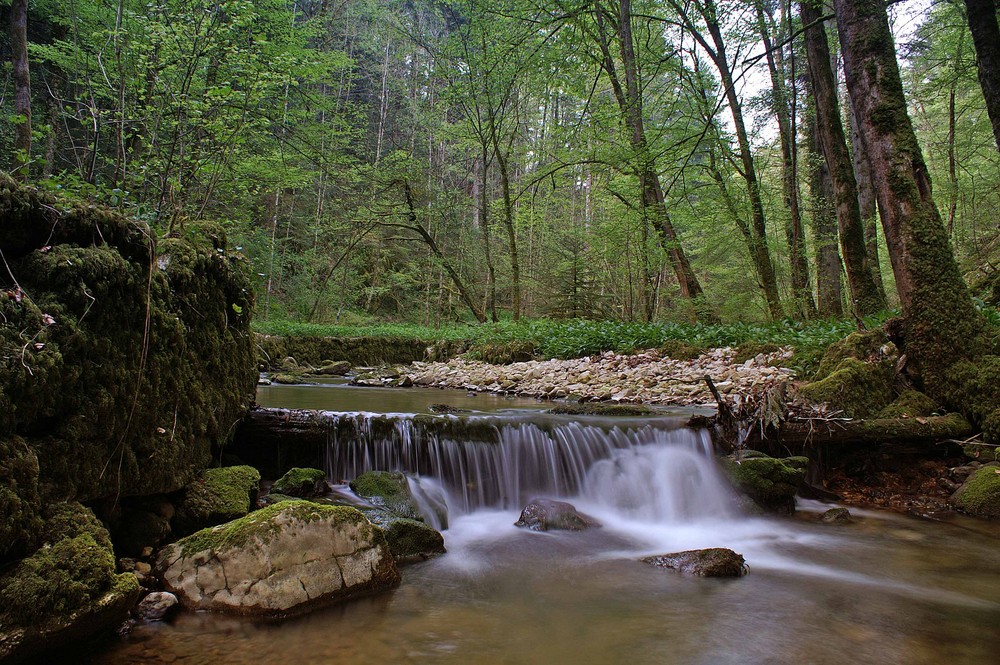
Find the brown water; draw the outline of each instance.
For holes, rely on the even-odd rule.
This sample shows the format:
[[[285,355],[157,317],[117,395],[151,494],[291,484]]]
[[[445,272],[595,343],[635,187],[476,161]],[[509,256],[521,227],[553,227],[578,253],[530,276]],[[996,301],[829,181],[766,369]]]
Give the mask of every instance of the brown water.
[[[395,663],[593,665],[869,663],[911,665],[997,663],[1000,652],[1000,525],[959,517],[943,523],[885,512],[855,511],[855,524],[820,525],[817,512],[830,506],[806,502],[795,518],[750,518],[736,511],[705,444],[704,434],[683,429],[644,435],[640,429],[628,429],[630,438],[594,461],[567,498],[605,525],[601,529],[578,533],[534,533],[515,528],[516,508],[485,508],[449,497],[450,527],[444,533],[449,552],[436,559],[402,568],[403,582],[398,589],[278,623],[200,613],[181,613],[169,622],[136,626],[131,634],[78,661],[103,665],[176,663],[214,665],[253,663],[383,665]],[[748,576],[730,581],[684,577],[638,562],[645,555],[721,545],[743,553],[751,569]],[[454,391],[390,390],[407,404],[380,402],[380,411],[421,410],[416,404],[444,402],[465,408]],[[319,388],[323,399],[340,399],[346,411],[360,410],[356,400],[383,389]],[[501,400],[516,424],[525,405],[483,395],[471,398],[483,411],[488,399]],[[282,386],[260,402],[278,396],[286,407],[290,387]],[[576,426],[548,429],[566,433]]]

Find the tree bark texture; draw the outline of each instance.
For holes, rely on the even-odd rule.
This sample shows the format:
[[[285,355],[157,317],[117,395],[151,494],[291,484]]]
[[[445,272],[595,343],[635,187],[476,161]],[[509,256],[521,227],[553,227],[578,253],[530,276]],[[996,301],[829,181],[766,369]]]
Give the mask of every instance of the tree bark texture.
[[[885,309],[886,303],[875,282],[868,260],[862,218],[860,214],[857,185],[840,115],[833,72],[830,66],[830,51],[820,9],[810,0],[803,0],[800,4],[802,22],[806,26],[805,41],[817,117],[816,122],[823,154],[828,166],[834,188],[834,203],[839,227],[841,248],[851,294],[852,310],[856,315],[865,316]]]
[[[991,122],[997,148],[1000,150],[1000,26],[998,24],[996,0],[965,0],[967,18],[976,53],[978,76],[986,103],[987,112]]]
[[[26,180],[31,147],[31,101],[30,78],[27,43],[27,0],[12,0],[10,19],[11,56],[12,60],[12,76],[14,88],[13,111],[19,117],[14,128],[14,155],[15,175]]]
[[[859,208],[864,227],[865,243],[868,262],[874,281],[882,299],[888,304],[888,299],[880,266],[878,236],[877,228],[879,223],[876,197],[872,181],[871,165],[867,153],[862,147],[855,104],[849,94],[846,97],[849,108],[848,118],[851,130],[852,155],[858,191]]]
[[[973,303],[952,252],[938,208],[933,201],[931,181],[909,117],[885,5],[881,0],[834,0],[849,95],[856,101],[862,146],[871,160],[874,185],[902,309],[904,351],[924,381],[928,394],[949,406],[960,408],[946,383],[950,366],[977,353],[984,324]]]

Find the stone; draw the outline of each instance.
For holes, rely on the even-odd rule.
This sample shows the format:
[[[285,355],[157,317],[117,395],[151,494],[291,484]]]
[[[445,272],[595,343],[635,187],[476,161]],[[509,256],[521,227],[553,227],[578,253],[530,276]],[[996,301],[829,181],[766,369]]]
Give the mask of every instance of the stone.
[[[138,620],[146,622],[162,620],[165,616],[177,607],[179,602],[175,594],[167,592],[154,592],[149,594],[141,601],[134,611],[135,616]]]
[[[385,590],[398,585],[400,577],[383,533],[353,507],[327,506],[296,500],[268,506],[238,520],[193,534],[161,550],[156,567],[166,590],[175,594],[185,607],[247,615],[276,616],[300,613],[315,607]]]
[[[824,523],[833,524],[843,524],[852,522],[852,517],[848,509],[839,507],[826,510],[820,517],[820,521]]]
[[[390,551],[397,560],[421,560],[437,554],[441,554],[446,552],[442,534],[424,522],[400,517],[383,510],[362,510],[371,523],[379,527],[384,534]]]
[[[740,577],[748,573],[748,568],[742,555],[726,548],[707,548],[709,549],[691,550],[642,558],[641,561],[657,567],[671,569],[681,573],[705,577]]]
[[[1000,519],[1000,465],[984,465],[970,475],[963,485],[952,495],[951,502],[957,509],[972,516],[989,519]]]
[[[183,536],[188,535],[198,530],[233,520],[246,515],[256,504],[259,491],[260,474],[255,468],[247,466],[236,466],[204,470],[200,477],[191,483],[184,489],[171,525],[176,535]]]
[[[368,500],[374,505],[384,509],[398,516],[419,521],[425,521],[422,516],[409,488],[409,484],[404,474],[397,472],[372,471],[365,473],[351,481],[349,486],[357,495]]]
[[[535,498],[523,509],[515,526],[536,531],[562,530],[579,531],[602,526],[597,520],[580,512],[570,503],[542,498]]]
[[[795,508],[794,497],[804,477],[808,459],[803,457],[773,458],[757,451],[742,451],[719,459],[721,467],[737,490],[751,499],[756,506],[765,511],[786,514],[792,514]]]
[[[270,493],[296,497],[311,497],[320,496],[326,493],[328,489],[325,472],[312,468],[301,468],[295,467],[286,472],[281,478],[274,483]]]
[[[311,373],[323,376],[343,376],[349,373],[352,368],[351,362],[346,361],[339,361],[326,363]]]

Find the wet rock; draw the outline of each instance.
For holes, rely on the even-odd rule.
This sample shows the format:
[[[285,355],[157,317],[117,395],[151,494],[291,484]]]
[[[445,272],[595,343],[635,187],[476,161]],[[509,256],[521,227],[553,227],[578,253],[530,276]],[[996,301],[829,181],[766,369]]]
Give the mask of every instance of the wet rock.
[[[429,409],[432,413],[445,414],[465,413],[467,410],[445,404],[430,404]]]
[[[283,615],[394,587],[400,582],[400,577],[382,531],[374,526],[357,509],[340,506],[322,506],[306,501],[290,501],[263,508],[239,520],[201,531],[164,548],[157,559],[157,570],[167,590],[175,594],[185,607],[250,615]]]
[[[271,495],[275,494],[296,497],[311,497],[320,496],[328,492],[325,472],[318,469],[296,467],[291,469],[271,486]]]
[[[324,363],[317,369],[312,372],[314,374],[324,376],[343,376],[349,373],[352,368],[351,362],[346,361],[339,361],[335,362],[328,362]]]
[[[399,368],[393,367],[384,367],[358,373],[351,381],[351,385],[370,387],[375,387],[394,386],[400,383],[402,373]]]
[[[376,506],[384,509],[397,516],[418,521],[425,521],[410,490],[408,482],[404,474],[397,472],[371,471],[361,475],[350,482],[349,486],[357,495],[366,499]]]
[[[638,404],[610,404],[598,402],[586,402],[584,403],[558,405],[547,411],[552,414],[607,416],[628,416],[635,417],[648,416],[654,413],[651,408]]]
[[[303,383],[303,376],[298,373],[279,373],[272,376],[272,382],[285,385],[295,385]]]
[[[570,503],[541,498],[535,498],[524,508],[515,526],[529,529],[535,531],[564,530],[578,531],[602,526],[597,520],[580,512]]]
[[[390,551],[396,559],[405,561],[410,560],[426,559],[430,556],[446,552],[444,541],[442,534],[424,522],[396,516],[384,510],[361,510],[371,523],[377,526],[383,531]]]
[[[951,503],[959,510],[973,516],[989,519],[1000,519],[1000,465],[987,465],[980,468],[968,477],[967,481],[957,490],[951,498]]]
[[[183,536],[203,528],[227,522],[245,515],[256,505],[259,490],[260,474],[255,468],[247,466],[233,466],[206,470],[184,489],[172,525],[175,534]]]
[[[820,521],[824,523],[833,524],[844,524],[852,522],[852,517],[848,509],[839,507],[826,510],[820,517]]]
[[[154,592],[149,594],[139,603],[134,612],[137,619],[141,621],[146,622],[161,620],[177,606],[179,601],[174,594],[167,592]]]
[[[721,467],[736,489],[751,499],[756,506],[765,511],[790,515],[795,510],[794,497],[804,477],[808,460],[803,457],[773,458],[757,451],[743,451],[720,459]]]
[[[698,550],[691,550],[642,558],[641,561],[659,567],[671,569],[681,573],[707,577],[739,577],[744,575],[748,572],[748,568],[742,555],[726,548],[709,548]]]

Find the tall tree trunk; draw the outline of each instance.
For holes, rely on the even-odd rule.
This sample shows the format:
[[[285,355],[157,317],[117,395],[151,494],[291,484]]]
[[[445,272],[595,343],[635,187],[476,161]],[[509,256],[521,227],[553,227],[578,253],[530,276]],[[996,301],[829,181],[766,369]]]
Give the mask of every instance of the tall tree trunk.
[[[834,201],[840,233],[841,248],[851,294],[852,310],[856,315],[863,316],[885,310],[886,304],[875,283],[868,263],[863,225],[859,207],[857,186],[841,120],[833,73],[830,63],[830,53],[821,13],[812,0],[801,0],[800,5],[802,21],[806,27],[805,39],[816,112],[816,123],[824,156],[828,165],[834,188]]]
[[[30,161],[31,139],[31,101],[30,78],[27,43],[27,0],[12,0],[10,19],[11,56],[12,60],[12,76],[14,87],[13,109],[18,118],[14,128],[14,174],[23,180],[28,178],[28,165]]]
[[[812,295],[805,244],[805,237],[801,215],[796,163],[796,118],[786,86],[789,79],[783,67],[779,65],[761,0],[756,1],[758,28],[764,47],[772,88],[772,110],[778,123],[782,165],[783,202],[789,215],[786,232],[790,258],[793,297],[799,314],[807,319],[816,315],[816,306]],[[794,71],[794,51],[790,64]]]
[[[878,235],[878,215],[876,198],[872,178],[871,165],[866,151],[863,149],[858,126],[858,120],[854,102],[850,95],[846,95],[849,122],[851,130],[852,156],[858,191],[859,209],[863,222],[867,258],[874,282],[883,300],[888,301],[880,266]]]
[[[494,323],[498,321],[496,305],[496,275],[492,257],[491,236],[489,225],[488,178],[489,149],[486,143],[482,143],[482,162],[480,194],[480,219],[484,253],[487,269],[487,279],[484,306],[484,310],[489,313],[491,319]]]
[[[834,0],[848,90],[856,102],[863,146],[871,159],[874,185],[903,313],[902,339],[908,359],[914,364],[931,396],[954,408],[960,408],[979,419],[984,413],[962,403],[948,384],[951,365],[978,352],[984,321],[976,310],[953,255],[938,208],[933,202],[931,180],[909,117],[885,6],[881,0]],[[990,390],[987,399],[996,399],[995,390]]]
[[[1000,150],[1000,24],[998,24],[996,0],[965,0],[968,22],[976,51],[978,76],[985,100],[998,150]]]

